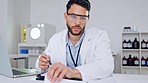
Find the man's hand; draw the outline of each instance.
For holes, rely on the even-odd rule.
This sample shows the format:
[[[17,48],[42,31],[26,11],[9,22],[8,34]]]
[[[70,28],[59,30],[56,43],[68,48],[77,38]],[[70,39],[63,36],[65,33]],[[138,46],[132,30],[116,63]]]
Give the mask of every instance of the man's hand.
[[[76,69],[73,69],[69,68],[63,64],[59,62],[60,63],[56,63],[49,67],[51,68],[48,69],[47,78],[52,82],[50,83],[54,83],[57,82],[55,83],[59,82],[62,78],[75,78],[82,79],[80,72]]]
[[[50,65],[48,61],[49,60],[51,60],[50,56],[49,56],[44,53],[40,55],[39,61],[38,65],[39,63],[39,68],[43,69],[41,70],[46,70]]]

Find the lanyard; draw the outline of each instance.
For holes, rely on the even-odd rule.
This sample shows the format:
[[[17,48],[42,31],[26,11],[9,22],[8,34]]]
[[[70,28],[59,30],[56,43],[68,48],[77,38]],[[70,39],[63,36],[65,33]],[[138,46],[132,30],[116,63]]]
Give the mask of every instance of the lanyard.
[[[72,60],[75,67],[77,67],[77,64],[80,51],[81,45],[80,43],[80,47],[79,47],[76,59],[76,64],[72,55],[72,53],[70,47],[71,46],[68,46],[69,48],[70,55]],[[81,43],[82,43],[82,42],[81,41]]]

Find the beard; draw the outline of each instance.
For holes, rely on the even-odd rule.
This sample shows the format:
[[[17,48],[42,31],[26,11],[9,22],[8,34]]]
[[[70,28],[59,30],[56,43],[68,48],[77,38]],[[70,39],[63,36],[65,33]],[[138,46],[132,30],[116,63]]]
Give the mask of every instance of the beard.
[[[68,31],[69,32],[73,35],[76,36],[78,36],[84,33],[85,27],[84,25],[83,29],[81,26],[77,25],[70,27],[68,23],[65,25],[67,25]],[[79,27],[81,30],[77,33],[75,33],[72,29],[75,27]]]

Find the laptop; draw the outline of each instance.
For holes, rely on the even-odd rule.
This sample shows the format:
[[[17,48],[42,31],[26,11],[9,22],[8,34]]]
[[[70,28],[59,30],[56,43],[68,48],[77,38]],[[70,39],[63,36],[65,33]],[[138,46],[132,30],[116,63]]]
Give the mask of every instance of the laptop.
[[[0,39],[0,74],[5,76],[13,78],[20,77],[28,76],[35,75],[39,74],[40,73],[35,70],[37,69],[26,69],[12,68],[11,65],[8,54],[7,48],[6,48],[4,40]]]

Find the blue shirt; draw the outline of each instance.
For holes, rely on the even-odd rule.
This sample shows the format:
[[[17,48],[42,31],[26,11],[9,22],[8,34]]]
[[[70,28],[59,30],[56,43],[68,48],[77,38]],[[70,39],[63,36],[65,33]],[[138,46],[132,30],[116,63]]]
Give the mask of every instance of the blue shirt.
[[[66,37],[66,42],[68,43],[66,44],[66,61],[67,61],[67,65],[68,67],[73,68],[75,67],[74,62],[76,63],[77,54],[78,54],[79,47],[81,49],[80,45],[81,46],[81,43],[82,43],[84,37],[84,34],[82,34],[81,38],[79,40],[76,44],[75,46],[72,44],[72,42],[69,40],[69,38],[68,38],[68,32]],[[81,62],[81,55],[80,55],[80,51],[79,50],[78,61],[77,61],[77,66],[81,66],[82,65],[82,62]],[[73,57],[74,60],[74,62],[73,62],[72,57]],[[70,54],[70,50],[71,50],[71,54]],[[69,49],[69,46],[70,46],[70,49]],[[72,54],[72,57],[71,57],[71,54]]]

